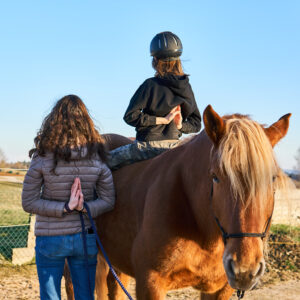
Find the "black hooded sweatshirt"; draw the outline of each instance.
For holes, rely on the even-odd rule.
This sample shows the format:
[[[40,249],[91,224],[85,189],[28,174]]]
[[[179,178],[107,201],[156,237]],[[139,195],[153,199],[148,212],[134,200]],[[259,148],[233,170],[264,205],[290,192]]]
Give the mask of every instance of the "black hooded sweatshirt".
[[[169,74],[163,77],[153,77],[148,79],[141,85],[133,96],[127,109],[124,116],[124,121],[130,125],[136,127],[136,139],[140,141],[177,140],[178,140],[183,133],[194,133],[200,131],[201,127],[201,118],[187,74],[183,76],[177,76]],[[172,109],[180,104],[181,112],[183,120],[182,124],[182,128],[178,130],[174,121],[164,125],[156,125],[156,117],[165,117]]]

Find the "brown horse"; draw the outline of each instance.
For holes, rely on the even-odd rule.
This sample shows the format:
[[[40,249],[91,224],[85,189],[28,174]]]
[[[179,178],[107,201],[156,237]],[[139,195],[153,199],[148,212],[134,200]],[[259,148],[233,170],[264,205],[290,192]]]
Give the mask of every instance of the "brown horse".
[[[201,299],[229,299],[234,289],[247,290],[255,285],[264,272],[264,242],[261,237],[250,236],[237,238],[231,237],[224,241],[217,220],[227,234],[246,233],[262,233],[269,228],[268,221],[272,214],[274,203],[274,190],[284,182],[284,177],[275,160],[272,147],[288,132],[290,113],[284,116],[270,127],[265,128],[245,116],[234,115],[221,118],[209,105],[203,115],[205,130],[186,143],[162,154],[153,159],[127,166],[113,173],[117,194],[116,206],[114,211],[97,218],[98,233],[112,263],[120,271],[121,279],[126,285],[130,276],[136,278],[136,295],[138,300],[163,300],[168,290],[191,286],[201,291]],[[96,288],[98,299],[123,299],[123,294],[113,280],[107,279],[108,271],[102,259],[97,268]],[[112,148],[130,142],[122,137],[114,135],[109,137]]]

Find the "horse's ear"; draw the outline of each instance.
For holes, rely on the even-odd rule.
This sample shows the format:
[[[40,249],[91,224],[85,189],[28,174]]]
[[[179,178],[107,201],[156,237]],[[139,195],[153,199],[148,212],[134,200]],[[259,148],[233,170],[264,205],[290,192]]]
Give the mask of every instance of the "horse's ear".
[[[279,141],[281,139],[285,136],[288,130],[289,126],[289,118],[291,117],[291,113],[290,113],[283,116],[276,122],[269,127],[264,129],[266,134],[268,137],[271,143],[272,147],[274,147]]]
[[[205,110],[203,116],[203,120],[205,125],[205,129],[207,134],[212,141],[217,148],[218,146],[220,141],[225,131],[225,125],[224,121],[213,109],[211,105],[208,105]]]

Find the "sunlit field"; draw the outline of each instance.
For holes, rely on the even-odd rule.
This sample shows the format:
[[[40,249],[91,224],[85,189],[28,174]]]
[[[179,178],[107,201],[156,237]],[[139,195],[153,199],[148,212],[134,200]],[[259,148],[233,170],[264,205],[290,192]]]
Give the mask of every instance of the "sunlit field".
[[[22,185],[21,183],[7,182],[0,182],[0,226],[14,225],[29,224],[29,214],[23,211],[21,203],[21,199]]]

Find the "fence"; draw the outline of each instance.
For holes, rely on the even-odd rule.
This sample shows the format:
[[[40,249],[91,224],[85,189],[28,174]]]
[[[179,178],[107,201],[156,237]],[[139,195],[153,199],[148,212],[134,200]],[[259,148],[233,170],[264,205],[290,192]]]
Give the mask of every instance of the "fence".
[[[296,189],[286,193],[281,193],[279,190],[276,194],[274,211],[272,220],[272,224],[286,224],[294,226],[300,226],[300,189]]]
[[[3,174],[3,172],[0,177],[0,265],[2,260],[10,261],[14,264],[20,264],[31,261],[34,256],[34,247],[35,241],[34,232],[34,226],[35,218],[24,212],[21,205],[21,196],[23,176],[18,174],[10,173]],[[292,192],[287,199],[281,194],[277,192],[273,217],[272,224],[286,224],[300,227],[300,191],[299,189]]]
[[[24,176],[20,170],[5,170],[1,169],[0,184],[0,260],[12,261],[15,264],[20,264],[32,260],[34,253],[34,240],[32,228],[34,219],[27,213],[23,211],[21,204],[21,199],[22,183]]]

